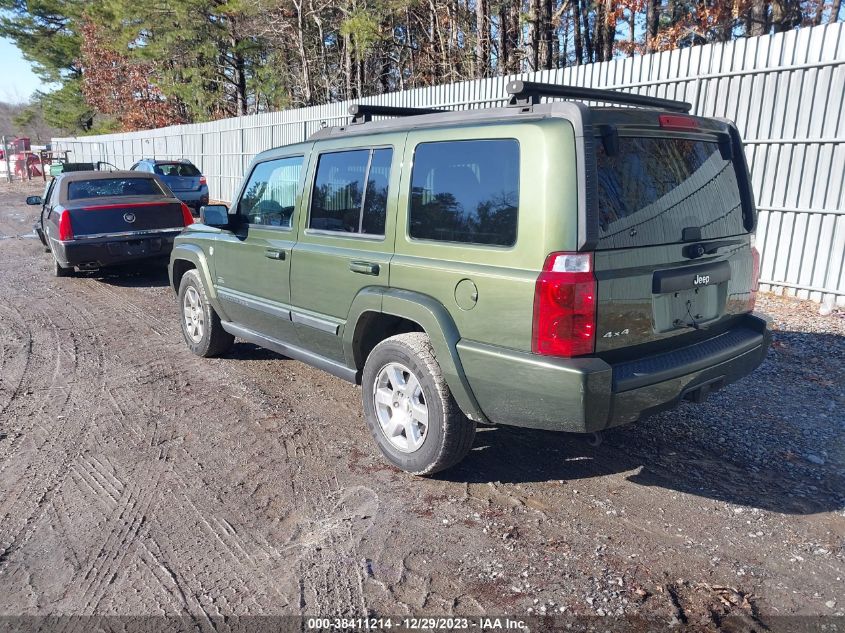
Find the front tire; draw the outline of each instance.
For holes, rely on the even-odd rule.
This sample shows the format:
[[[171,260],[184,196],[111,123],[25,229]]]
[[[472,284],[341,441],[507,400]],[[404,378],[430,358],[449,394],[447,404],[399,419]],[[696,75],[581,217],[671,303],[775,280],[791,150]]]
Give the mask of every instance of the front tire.
[[[234,342],[234,336],[224,330],[219,317],[210,304],[204,287],[196,270],[189,270],[183,276],[180,285],[178,296],[183,336],[188,347],[194,354],[203,357],[212,357],[222,355],[230,350]]]
[[[378,446],[389,462],[401,469],[417,475],[428,475],[447,469],[462,460],[472,447],[476,425],[461,412],[451,393],[436,359],[429,337],[423,333],[414,332],[391,337],[378,344],[372,351],[366,361],[362,378],[362,388],[365,419]]]

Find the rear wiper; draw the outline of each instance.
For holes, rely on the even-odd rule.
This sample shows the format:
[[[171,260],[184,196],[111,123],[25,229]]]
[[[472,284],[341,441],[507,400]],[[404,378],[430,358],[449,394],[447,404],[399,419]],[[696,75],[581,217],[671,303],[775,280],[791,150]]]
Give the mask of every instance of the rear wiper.
[[[714,254],[723,247],[735,245],[742,243],[742,240],[738,239],[734,239],[730,240],[724,240],[705,243],[701,243],[691,244],[684,247],[682,252],[684,256],[690,259],[694,259],[702,256],[706,254]]]

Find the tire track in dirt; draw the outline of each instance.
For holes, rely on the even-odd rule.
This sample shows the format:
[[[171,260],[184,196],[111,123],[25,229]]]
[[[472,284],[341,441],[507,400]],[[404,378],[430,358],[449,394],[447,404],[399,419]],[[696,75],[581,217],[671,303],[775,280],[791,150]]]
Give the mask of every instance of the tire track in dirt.
[[[154,511],[156,506],[160,501],[156,494],[156,487],[163,473],[163,467],[154,471],[147,482],[154,485],[145,487],[133,481],[122,496],[118,514],[112,514],[106,538],[97,554],[86,562],[86,570],[80,581],[81,592],[77,589],[79,596],[76,600],[80,603],[80,610],[84,615],[97,613],[96,607],[103,600],[105,587],[114,583],[119,573],[126,570],[124,563],[130,553],[134,553],[133,546],[144,528],[148,529],[145,516]],[[80,621],[79,627],[70,630],[84,630],[86,625]]]
[[[160,473],[174,489],[178,502],[169,512],[187,513],[177,521],[182,525],[197,524],[208,537],[208,542],[217,557],[227,561],[227,582],[239,588],[238,594],[245,596],[261,596],[265,594],[263,587],[276,588],[272,578],[254,567],[256,555],[265,561],[270,560],[272,553],[266,544],[241,539],[230,522],[216,517],[213,508],[199,508],[187,494],[178,495],[175,489],[189,490],[184,478],[198,477],[202,472],[185,472],[185,466],[193,464],[195,471],[203,470],[195,460],[189,462],[181,451],[178,459],[170,459],[171,448],[179,449],[181,442],[170,445],[171,439],[161,434],[159,424],[179,419],[190,407],[184,400],[191,400],[183,391],[180,376],[185,370],[169,360],[166,351],[157,348],[170,342],[149,339],[143,357],[151,356],[155,359],[144,365],[144,373],[135,377],[137,385],[145,385],[143,390],[135,388],[132,384],[120,386],[106,386],[111,409],[133,411],[131,416],[121,415],[125,418],[155,420],[154,426],[136,427],[150,448],[158,448],[157,463],[166,464]],[[102,584],[106,578],[111,585],[116,580],[111,571],[117,568],[113,562],[103,562],[116,543],[107,540],[94,560],[86,563],[87,567],[84,610],[99,611],[102,604]],[[84,289],[97,295],[103,304],[98,312],[118,311],[130,317],[127,327],[133,331],[140,331],[147,313],[119,291],[101,292],[95,280]],[[153,527],[146,527],[142,535],[133,512],[124,510],[114,522],[119,525],[136,526],[116,541],[123,550],[137,550],[136,544],[148,537],[158,521],[153,511],[146,519]],[[166,530],[156,530],[155,541],[165,557],[168,553],[174,560],[167,568],[178,575],[178,546],[170,543]],[[198,595],[208,591],[197,578],[180,578],[179,583]],[[111,374],[110,383],[126,379],[133,373],[130,369],[117,376]],[[287,601],[287,597],[275,590],[275,602]],[[145,482],[149,490],[156,491],[159,481]],[[168,391],[154,385],[170,381],[172,389]],[[142,391],[148,396],[139,401],[135,394]],[[92,578],[90,570],[97,568],[96,578]],[[169,328],[175,336],[179,328]],[[133,507],[143,506],[139,501]]]
[[[357,389],[340,382],[345,388],[339,392],[333,379],[301,363],[279,359],[258,375],[252,375],[250,402],[261,402],[264,409],[288,411],[284,418],[294,421],[292,426],[281,429],[285,463],[290,465],[289,496],[295,506],[288,512],[292,536],[286,547],[297,552],[297,576],[299,588],[299,607],[302,612],[353,615],[367,613],[367,587],[379,587],[381,582],[374,578],[371,563],[361,552],[360,543],[368,536],[376,518],[394,511],[394,507],[385,507],[375,490],[367,485],[367,477],[340,482],[337,468],[346,465],[344,438],[359,443],[368,441],[368,433],[360,417]],[[291,382],[290,374],[296,375],[296,382]]]
[[[352,527],[339,522],[334,526],[329,518],[324,521],[320,549],[323,553],[320,559],[330,561],[325,565],[316,565],[323,570],[314,581],[311,592],[319,610],[324,597],[328,596],[330,611],[350,614],[360,613],[363,607],[362,570],[353,547],[348,546],[353,542]],[[300,446],[310,457],[314,468],[303,470],[303,479],[311,485],[294,485],[296,498],[313,500],[301,508],[303,515],[319,516],[338,511],[336,496],[339,489],[338,480],[324,475],[317,481],[313,481],[313,474],[320,471],[319,467],[323,462],[322,456],[316,454],[311,447],[320,443],[311,438],[309,442]],[[127,297],[123,287],[97,288],[100,293],[113,297],[131,313],[140,319],[148,319],[148,312],[135,303],[136,297]],[[226,537],[234,537],[234,531],[230,526],[222,529],[203,519],[203,527],[223,549],[223,553],[235,546],[243,556],[247,551],[243,543],[229,543]],[[181,339],[179,325],[168,325],[162,319],[156,318],[154,332],[159,333],[166,332]],[[345,575],[342,582],[337,582],[338,569],[333,563],[337,560],[343,561],[342,570],[349,573]],[[194,515],[202,518],[204,513],[193,505]],[[171,323],[178,324],[174,301],[174,316]],[[312,569],[312,563],[305,563],[302,569]],[[302,585],[309,583],[308,579],[302,579]],[[234,555],[233,560],[238,561],[239,557]],[[212,520],[217,521],[213,514]]]
[[[49,470],[44,462],[53,462],[58,465],[47,478],[47,492],[36,501],[36,510],[42,506],[49,495],[56,491],[69,475],[77,484],[90,503],[99,503],[101,518],[122,521],[128,531],[110,530],[107,534],[121,537],[115,544],[119,553],[129,537],[143,525],[143,514],[137,512],[131,518],[126,510],[142,504],[146,500],[125,490],[123,483],[96,458],[81,457],[85,438],[73,421],[84,423],[88,417],[88,428],[100,422],[101,405],[105,402],[109,410],[116,402],[103,379],[105,348],[98,340],[97,333],[101,325],[94,320],[87,309],[74,307],[62,314],[40,310],[33,322],[42,319],[45,326],[38,331],[51,333],[50,340],[42,346],[53,353],[54,369],[50,374],[51,382],[48,386],[33,384],[28,393],[44,392],[50,396],[30,410],[9,411],[17,419],[34,418],[33,428],[38,427],[46,438],[36,450],[41,462],[27,465],[26,471],[38,474]],[[102,550],[84,575],[89,582],[88,599],[101,588],[104,575],[122,560],[112,550],[110,559]],[[44,512],[37,516],[32,513],[18,532],[4,537],[10,543],[4,549],[0,561],[7,562],[12,552],[25,543],[27,534],[43,518]],[[22,507],[31,496],[25,485],[2,509],[6,516],[26,516]],[[53,446],[77,448],[56,460],[52,450]],[[60,281],[65,292],[77,292],[78,280]],[[98,317],[103,318],[103,302],[88,301],[83,304],[96,310]],[[51,307],[64,305],[52,291],[49,298]],[[151,503],[156,487],[153,481],[146,489]],[[121,512],[115,514],[121,497],[128,499]],[[52,396],[61,391],[65,397],[57,399]],[[90,571],[96,567],[100,573],[93,576]],[[65,386],[58,388],[56,382],[62,382]],[[103,549],[108,549],[108,539]],[[37,483],[44,485],[42,478]]]
[[[0,345],[2,345],[2,355],[0,355],[0,394],[3,394],[3,400],[0,400],[0,421],[5,412],[20,392],[21,386],[27,373],[32,351],[32,335],[20,313],[10,305],[0,304]]]
[[[32,421],[19,429],[21,439],[14,452],[6,456],[7,468],[19,468],[18,489],[5,497],[0,505],[0,515],[11,519],[3,522],[4,529],[0,537],[0,569],[9,562],[10,556],[28,538],[32,528],[45,514],[51,497],[62,485],[69,473],[68,467],[80,452],[84,437],[87,415],[73,415],[83,409],[87,399],[80,391],[79,385],[97,383],[96,368],[92,375],[83,370],[83,366],[99,367],[102,363],[102,349],[94,335],[89,339],[79,334],[90,327],[90,316],[82,310],[64,314],[68,328],[60,327],[54,315],[46,310],[40,310],[34,322],[40,322],[48,327],[29,331],[47,336],[47,340],[34,337],[29,356],[37,356],[54,365],[46,385],[43,375],[33,372],[37,366],[30,362],[20,389],[32,398],[18,398],[4,413],[4,418]],[[20,452],[26,443],[32,448],[24,455]],[[17,527],[11,525],[17,518]],[[96,417],[96,408],[91,417]]]
[[[158,313],[161,304],[148,304],[143,308],[138,301],[145,296],[138,292],[138,288],[114,285],[107,280],[102,280],[89,277],[79,280],[85,283],[86,290],[96,293],[104,297],[107,304],[114,307],[120,306],[135,318],[138,324],[151,330],[160,337],[181,335],[179,322],[175,317],[175,306],[173,319],[161,318]],[[174,297],[173,306],[177,305]]]
[[[358,552],[357,543],[369,525],[361,525],[362,521],[370,525],[379,505],[378,495],[366,486],[344,490],[331,469],[326,468],[328,461],[320,449],[326,447],[323,439],[310,425],[306,425],[285,444],[288,460],[298,466],[296,475],[291,482],[299,513],[311,522],[307,527],[308,538],[297,566],[301,593],[299,607],[310,613],[327,613],[342,616],[353,616],[367,613],[363,584],[363,569],[366,564]]]
[[[32,348],[33,342],[31,332],[18,311],[10,305],[0,305],[0,343],[2,343],[2,358],[0,358],[0,387],[3,393],[8,395],[0,406],[0,458],[0,477],[10,462],[9,458],[18,448],[24,437],[22,430],[16,428],[12,417],[5,413],[19,395],[24,381],[27,377],[32,356]]]

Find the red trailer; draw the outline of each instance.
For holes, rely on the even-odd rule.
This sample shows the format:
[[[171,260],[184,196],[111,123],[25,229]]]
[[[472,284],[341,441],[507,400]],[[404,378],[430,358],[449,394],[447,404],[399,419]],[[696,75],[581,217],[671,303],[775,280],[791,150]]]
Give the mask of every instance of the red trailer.
[[[0,160],[6,161],[8,159],[10,171],[17,177],[21,179],[30,179],[33,177],[43,177],[44,168],[41,159],[37,153],[33,153],[31,147],[31,142],[29,137],[18,137],[11,140],[7,145],[8,157],[4,155],[4,151],[0,150]]]

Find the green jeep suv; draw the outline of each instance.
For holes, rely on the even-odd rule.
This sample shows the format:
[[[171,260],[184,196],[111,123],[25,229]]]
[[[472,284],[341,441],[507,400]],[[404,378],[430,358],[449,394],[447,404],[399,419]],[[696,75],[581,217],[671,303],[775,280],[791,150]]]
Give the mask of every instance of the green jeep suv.
[[[428,475],[456,464],[470,450],[477,422],[584,433],[597,432],[676,405],[682,399],[701,401],[708,393],[746,375],[763,361],[770,339],[765,320],[753,315],[759,264],[753,242],[756,214],[740,137],[731,122],[690,116],[688,103],[635,95],[511,81],[511,106],[463,111],[441,111],[353,105],[349,125],[321,129],[306,142],[266,151],[255,158],[230,210],[220,204],[203,207],[200,220],[176,238],[169,274],[178,298],[185,343],[199,356],[227,353],[236,337],[308,363],[361,386],[365,421],[387,461],[409,472]],[[591,107],[578,99],[611,104]]]

